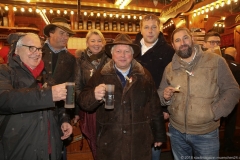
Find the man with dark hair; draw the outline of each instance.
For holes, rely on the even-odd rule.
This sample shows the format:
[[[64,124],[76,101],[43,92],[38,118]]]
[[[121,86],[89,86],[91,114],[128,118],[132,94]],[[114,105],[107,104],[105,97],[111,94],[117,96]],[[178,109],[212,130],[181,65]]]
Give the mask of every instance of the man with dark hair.
[[[175,160],[179,160],[188,157],[195,157],[195,159],[206,159],[202,157],[209,159],[218,159],[219,155],[219,134],[220,118],[225,117],[231,112],[236,104],[239,100],[240,94],[239,86],[233,76],[225,60],[220,56],[214,53],[207,52],[203,52],[200,46],[193,43],[193,39],[190,31],[186,28],[176,28],[172,34],[172,44],[175,50],[175,54],[171,62],[165,69],[159,90],[158,91],[162,105],[168,105],[169,117],[170,123],[169,128],[169,132],[172,150]]]
[[[66,48],[69,37],[75,34],[70,28],[70,26],[67,19],[61,17],[57,17],[52,19],[52,23],[48,24],[43,30],[44,34],[47,38],[47,39],[43,47],[43,59],[45,66],[45,70],[46,74],[45,74],[44,78],[46,82],[45,85],[47,86],[51,86],[57,84],[59,84],[65,82],[74,82],[75,76],[76,59],[75,58]],[[58,101],[55,105],[60,108],[64,108],[64,101]],[[74,113],[70,113],[70,109],[66,110],[69,114],[73,114]],[[64,156],[64,159],[66,159],[66,156]]]
[[[166,41],[162,32],[160,32],[160,21],[158,17],[153,14],[149,14],[144,17],[143,18],[140,23],[140,30],[141,32],[137,34],[135,41],[135,43],[139,45],[141,48],[141,53],[136,59],[139,63],[145,67],[151,74],[154,80],[156,88],[156,90],[159,86],[162,78],[163,72],[168,63],[171,62],[172,58],[174,54],[174,50]],[[157,148],[153,146],[152,149],[152,160],[159,160],[160,158],[160,148]],[[164,118],[167,119],[168,117],[167,109],[166,108],[163,110],[164,114]]]
[[[214,31],[209,31],[211,32],[206,33],[204,37],[204,41],[203,46],[204,49],[211,49],[211,53],[213,51],[214,47],[219,46],[221,42],[221,38],[219,33]]]
[[[225,121],[224,138],[224,151],[231,152],[235,152],[240,151],[240,149],[235,146],[234,143],[234,133],[236,128],[237,114],[238,105],[237,103],[235,107],[233,110],[227,117],[223,119]],[[236,48],[232,47],[227,47],[229,48],[226,48],[224,53],[223,56],[226,60],[232,73],[233,73],[234,77],[238,83],[239,85],[240,83],[240,64],[235,61],[236,60],[237,52]]]

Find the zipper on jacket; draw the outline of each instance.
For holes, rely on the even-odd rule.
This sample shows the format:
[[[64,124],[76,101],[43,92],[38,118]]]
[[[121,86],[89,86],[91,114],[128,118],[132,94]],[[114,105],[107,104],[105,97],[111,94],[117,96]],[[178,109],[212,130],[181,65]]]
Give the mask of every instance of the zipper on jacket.
[[[187,128],[188,130],[187,125],[187,119],[188,105],[189,99],[190,85],[190,75],[187,74],[187,95],[186,99],[185,112],[185,131],[187,134]]]

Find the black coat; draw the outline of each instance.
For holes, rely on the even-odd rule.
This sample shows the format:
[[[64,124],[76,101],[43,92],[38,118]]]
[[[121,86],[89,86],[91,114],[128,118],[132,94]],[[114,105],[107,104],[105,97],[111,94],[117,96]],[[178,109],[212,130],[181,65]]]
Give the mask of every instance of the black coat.
[[[158,88],[160,84],[165,67],[170,63],[175,52],[173,48],[169,45],[165,39],[161,31],[159,34],[158,41],[156,44],[143,55],[139,54],[139,55],[136,59],[139,63],[145,67],[151,74],[154,80],[156,88]],[[141,33],[138,33],[134,42],[140,46],[141,46],[141,43],[140,42],[143,37],[142,37]]]
[[[229,66],[230,70],[231,70],[234,77],[239,85],[240,85],[240,64],[233,59],[235,58],[227,54],[224,54],[224,58],[225,58]]]
[[[23,64],[18,56],[15,56],[9,66],[5,65],[0,65],[0,126],[6,115],[11,115],[10,119],[8,122],[1,141],[0,142],[0,160],[37,160],[41,159],[46,160],[49,158],[48,149],[48,123],[50,124],[51,146],[52,150],[51,157],[52,160],[60,160],[62,156],[62,141],[60,138],[62,134],[59,126],[64,122],[68,122],[69,119],[62,109],[56,108],[52,99],[52,93],[51,88],[44,89],[39,87],[38,83],[31,73]]]
[[[90,80],[87,85],[80,94],[78,101],[82,108],[89,111],[98,110],[96,111],[97,121],[97,160],[151,160],[151,145],[155,142],[162,142],[166,141],[165,127],[159,98],[152,78],[149,72],[140,65],[137,61],[133,60],[129,78],[133,80],[126,83],[125,87],[123,87],[121,82],[116,73],[113,61],[111,60],[104,66],[102,70],[96,72]],[[103,103],[100,102],[95,99],[94,92],[95,87],[102,83],[115,85],[114,99],[114,110],[106,110]]]

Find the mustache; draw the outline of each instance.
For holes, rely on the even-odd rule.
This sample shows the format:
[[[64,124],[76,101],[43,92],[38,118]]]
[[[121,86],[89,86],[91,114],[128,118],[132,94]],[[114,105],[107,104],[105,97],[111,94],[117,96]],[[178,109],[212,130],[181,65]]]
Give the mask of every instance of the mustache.
[[[178,48],[181,49],[185,47],[189,47],[189,45],[185,44],[183,45],[182,45]]]

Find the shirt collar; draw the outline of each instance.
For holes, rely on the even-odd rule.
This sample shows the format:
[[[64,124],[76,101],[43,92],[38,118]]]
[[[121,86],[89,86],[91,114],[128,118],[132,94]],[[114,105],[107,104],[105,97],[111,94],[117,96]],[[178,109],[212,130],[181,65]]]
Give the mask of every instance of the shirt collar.
[[[51,52],[58,53],[65,50],[66,52],[67,50],[67,48],[65,47],[59,50],[55,50],[51,45],[48,39],[44,42],[49,46],[49,48],[53,51]]]
[[[129,74],[131,67],[130,65],[129,69],[125,72],[123,72],[118,68],[117,68],[115,64],[115,68],[125,77]]]
[[[145,45],[145,42],[143,37],[140,42],[142,47],[141,48],[142,52],[141,53],[143,56],[145,53],[146,52],[154,46],[158,41],[158,39],[151,45],[149,47]]]

